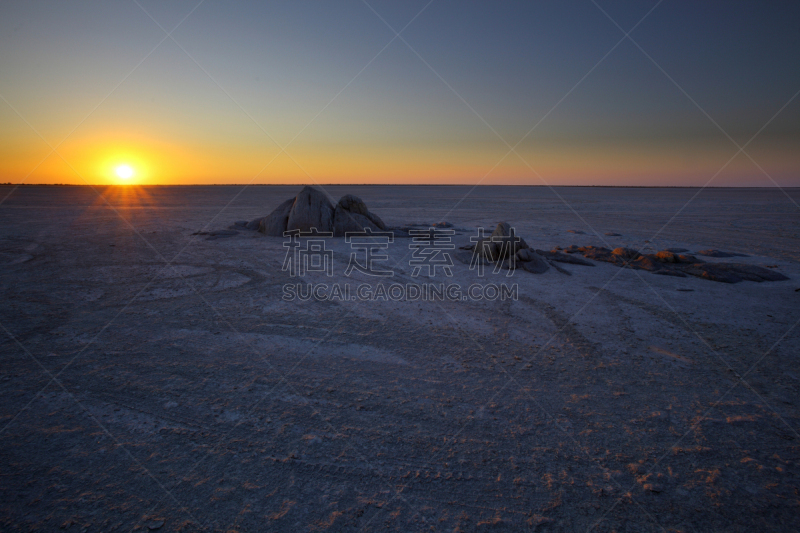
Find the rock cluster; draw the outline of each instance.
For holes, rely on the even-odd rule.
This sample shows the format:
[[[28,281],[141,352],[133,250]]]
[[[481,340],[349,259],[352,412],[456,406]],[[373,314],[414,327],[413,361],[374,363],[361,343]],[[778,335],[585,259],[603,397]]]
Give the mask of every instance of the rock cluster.
[[[476,253],[480,261],[499,263],[503,269],[514,269],[519,268],[535,274],[541,274],[549,271],[550,265],[547,259],[534,250],[520,237],[516,235],[510,225],[505,222],[500,222],[490,236],[478,240],[475,244],[462,247],[462,249],[473,251],[473,254],[466,254],[460,257],[465,263],[473,260],[472,255]],[[559,268],[563,272],[567,272]]]
[[[656,274],[683,277],[689,275],[726,283],[736,283],[743,280],[760,282],[765,281],[780,281],[790,279],[778,272],[755,265],[736,263],[707,263],[692,255],[678,253],[666,249],[655,254],[642,254],[630,248],[617,248],[611,251],[607,248],[590,246],[578,247],[573,245],[567,248],[554,250],[550,253],[567,254],[581,254],[584,258],[611,263],[621,267],[649,271]],[[714,251],[718,254],[705,253],[706,256],[719,257],[729,257],[742,254],[729,254],[725,252]]]
[[[375,231],[387,230],[384,222],[376,215],[368,210],[366,204],[358,197],[350,194],[343,196],[335,207],[325,194],[306,185],[297,196],[282,203],[269,215],[248,222],[245,226],[249,229],[256,229],[265,235],[282,237],[285,231],[298,230],[306,232],[314,228],[320,232],[332,232],[336,237],[345,236],[345,232],[358,232],[368,229]]]

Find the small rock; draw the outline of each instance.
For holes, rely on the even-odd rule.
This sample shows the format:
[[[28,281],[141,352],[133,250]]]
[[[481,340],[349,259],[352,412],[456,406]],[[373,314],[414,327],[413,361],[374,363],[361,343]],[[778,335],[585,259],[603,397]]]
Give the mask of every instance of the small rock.
[[[147,526],[149,530],[157,530],[164,526],[165,521],[163,520],[159,520],[157,521],[151,521]]]

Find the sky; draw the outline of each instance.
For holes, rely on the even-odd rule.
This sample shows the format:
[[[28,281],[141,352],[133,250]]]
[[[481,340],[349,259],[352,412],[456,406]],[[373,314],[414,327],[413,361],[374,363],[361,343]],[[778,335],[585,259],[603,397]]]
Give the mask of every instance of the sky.
[[[800,186],[800,2],[599,0],[523,1],[374,0],[237,2],[140,0],[112,2],[33,1],[0,3],[0,182],[89,184],[362,183],[691,186]],[[134,173],[126,180],[117,174],[124,165]]]

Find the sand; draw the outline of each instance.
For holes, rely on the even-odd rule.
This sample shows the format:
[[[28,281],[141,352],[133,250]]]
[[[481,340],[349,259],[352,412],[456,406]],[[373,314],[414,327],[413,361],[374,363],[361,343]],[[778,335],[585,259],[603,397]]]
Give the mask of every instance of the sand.
[[[594,267],[563,264],[570,277],[553,269],[540,276],[520,271],[488,280],[518,285],[518,299],[509,301],[283,301],[283,285],[299,282],[281,270],[285,254],[282,240],[247,231],[209,240],[195,232],[226,229],[235,221],[266,215],[300,187],[227,187],[164,187],[102,190],[111,206],[86,187],[29,187],[18,189],[0,206],[0,325],[0,526],[5,530],[125,531],[305,531],[452,530],[567,531],[785,531],[797,527],[800,448],[800,363],[798,359],[800,307],[800,208],[779,190],[562,188],[480,187],[461,202],[470,187],[324,187],[333,198],[355,193],[390,226],[448,221],[457,229],[453,244],[465,244],[471,232],[507,220],[533,248],[579,245],[725,250],[751,256],[706,260],[750,263],[772,268],[791,278],[783,282],[723,284],[696,278],[673,278],[599,263]],[[343,239],[330,240],[335,274],[307,273],[301,283],[378,283],[365,274],[342,275],[352,249]],[[388,250],[397,283],[414,283],[407,239],[398,239]],[[466,264],[455,260],[452,277],[424,281],[469,284],[479,280]],[[794,202],[800,201],[800,190],[787,190]]]

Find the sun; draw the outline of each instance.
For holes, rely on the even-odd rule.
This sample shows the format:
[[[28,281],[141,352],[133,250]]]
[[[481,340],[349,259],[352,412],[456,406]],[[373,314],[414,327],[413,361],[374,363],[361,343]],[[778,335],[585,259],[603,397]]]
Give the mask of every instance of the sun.
[[[131,178],[134,174],[134,170],[128,165],[123,164],[115,168],[116,174],[119,178],[123,180],[127,180]]]

